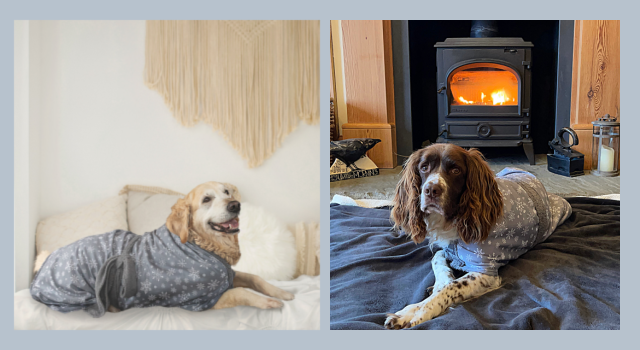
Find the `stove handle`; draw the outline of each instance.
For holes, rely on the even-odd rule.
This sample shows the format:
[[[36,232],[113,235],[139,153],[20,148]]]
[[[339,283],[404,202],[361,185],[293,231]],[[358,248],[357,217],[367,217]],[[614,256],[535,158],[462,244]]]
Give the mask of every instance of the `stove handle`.
[[[440,94],[444,92],[445,90],[446,92],[446,86],[444,86],[440,88],[437,90],[438,95],[439,94]]]

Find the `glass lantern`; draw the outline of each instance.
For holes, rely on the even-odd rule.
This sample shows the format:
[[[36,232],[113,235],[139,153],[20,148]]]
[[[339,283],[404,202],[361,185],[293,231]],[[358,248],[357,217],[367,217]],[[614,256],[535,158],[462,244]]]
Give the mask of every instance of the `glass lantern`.
[[[598,176],[619,176],[620,143],[620,124],[615,117],[613,118],[607,113],[606,115],[593,122],[592,162],[591,173]]]

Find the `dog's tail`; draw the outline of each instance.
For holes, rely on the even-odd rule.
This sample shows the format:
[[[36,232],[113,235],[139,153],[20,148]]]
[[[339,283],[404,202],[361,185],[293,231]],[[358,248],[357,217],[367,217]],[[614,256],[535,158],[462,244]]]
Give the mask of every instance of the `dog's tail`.
[[[38,271],[42,266],[47,258],[51,253],[48,251],[41,251],[37,256],[34,265],[34,273],[37,273]]]

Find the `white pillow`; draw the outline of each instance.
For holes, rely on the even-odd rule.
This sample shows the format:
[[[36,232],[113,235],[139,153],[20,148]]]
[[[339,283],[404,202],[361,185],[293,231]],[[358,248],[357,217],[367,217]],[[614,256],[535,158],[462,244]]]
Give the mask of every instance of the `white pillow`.
[[[247,203],[242,203],[240,215],[240,225],[239,242],[241,254],[241,260],[234,266],[234,270],[255,274],[267,280],[290,280],[294,277],[296,270],[296,244],[294,236],[283,224],[260,208]],[[181,196],[168,194],[129,190],[128,213],[129,231],[139,234],[151,231],[163,225],[171,212],[171,208]]]
[[[168,194],[133,191],[129,191],[129,195],[127,208],[128,216],[129,231],[140,235],[154,230],[165,224],[167,218],[171,212],[171,208],[181,196]]]
[[[128,228],[127,222],[126,203],[127,195],[124,194],[84,206],[69,212],[64,213],[51,216],[40,221],[37,227],[36,234],[36,247],[37,253],[44,251],[52,252],[75,241],[88,236],[105,233],[118,229],[127,230]]]
[[[240,226],[239,241],[241,257],[238,263],[234,266],[234,270],[255,274],[267,280],[290,280],[295,276],[297,254],[295,238],[291,232],[280,222],[260,207],[254,206],[249,203],[242,203],[240,215]]]

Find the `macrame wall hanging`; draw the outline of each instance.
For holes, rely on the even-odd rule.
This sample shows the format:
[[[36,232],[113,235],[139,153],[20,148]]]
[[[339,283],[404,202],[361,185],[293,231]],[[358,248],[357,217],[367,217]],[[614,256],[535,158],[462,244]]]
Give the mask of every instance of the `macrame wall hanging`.
[[[310,124],[316,124],[319,120],[319,21],[146,21],[146,52],[144,77],[146,85],[160,93],[176,119],[184,126],[192,126],[201,121],[206,122],[221,133],[248,163],[249,167],[258,166],[274,153],[287,135],[295,129],[301,119]]]

